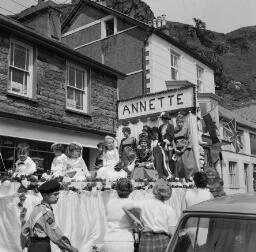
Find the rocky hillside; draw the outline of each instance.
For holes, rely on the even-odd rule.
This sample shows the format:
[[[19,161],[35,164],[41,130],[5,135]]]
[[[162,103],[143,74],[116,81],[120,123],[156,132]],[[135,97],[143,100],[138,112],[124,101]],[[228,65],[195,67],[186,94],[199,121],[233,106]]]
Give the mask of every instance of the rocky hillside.
[[[256,26],[250,27],[244,27],[226,34],[213,32],[197,26],[192,26],[180,23],[168,22],[167,24],[167,28],[170,35],[182,43],[194,50],[213,63],[216,67],[215,79],[217,87],[217,94],[225,99],[222,99],[227,107],[235,108],[252,100],[256,99],[256,37]]]

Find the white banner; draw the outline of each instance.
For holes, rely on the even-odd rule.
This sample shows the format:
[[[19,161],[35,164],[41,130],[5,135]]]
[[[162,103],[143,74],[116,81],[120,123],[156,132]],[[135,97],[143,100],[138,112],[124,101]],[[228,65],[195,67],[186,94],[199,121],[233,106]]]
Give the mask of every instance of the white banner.
[[[179,89],[172,89],[167,91],[155,93],[144,96],[137,97],[121,101],[118,102],[118,120],[126,119],[163,112],[164,111],[171,111],[178,110],[195,106],[195,102],[194,87],[190,86],[191,87],[186,87]]]

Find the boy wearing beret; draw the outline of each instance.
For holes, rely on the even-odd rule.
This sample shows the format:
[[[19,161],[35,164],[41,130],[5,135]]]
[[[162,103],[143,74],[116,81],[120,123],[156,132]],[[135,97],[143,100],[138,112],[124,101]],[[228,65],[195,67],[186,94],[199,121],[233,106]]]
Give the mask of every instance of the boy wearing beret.
[[[73,247],[67,237],[65,237],[60,229],[56,224],[51,204],[56,204],[58,200],[59,196],[60,184],[55,180],[51,180],[46,182],[39,187],[39,192],[42,194],[43,200],[39,205],[35,206],[28,220],[25,224],[22,229],[22,234],[28,241],[28,252],[51,252],[50,240],[54,243],[62,250],[70,252],[78,252],[78,249]]]

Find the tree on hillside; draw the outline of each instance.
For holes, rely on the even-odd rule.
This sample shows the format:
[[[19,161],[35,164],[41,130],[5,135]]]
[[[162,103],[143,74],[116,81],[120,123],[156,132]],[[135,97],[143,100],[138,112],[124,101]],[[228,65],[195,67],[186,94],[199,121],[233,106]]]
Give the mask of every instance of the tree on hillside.
[[[201,20],[202,19],[193,18],[193,20],[195,24],[195,29],[200,30],[206,30],[206,23]]]

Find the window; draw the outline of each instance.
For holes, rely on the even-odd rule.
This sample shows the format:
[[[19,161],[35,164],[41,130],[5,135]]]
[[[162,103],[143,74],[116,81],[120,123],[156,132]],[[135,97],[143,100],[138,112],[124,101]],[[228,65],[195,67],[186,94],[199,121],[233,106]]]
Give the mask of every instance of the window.
[[[253,164],[253,186],[255,193],[256,191],[256,164]]]
[[[114,18],[110,16],[111,17],[108,17],[104,20],[102,22],[102,26],[101,24],[102,30],[101,36],[102,38],[107,37],[113,35],[117,32],[117,20]]]
[[[10,46],[9,65],[9,79],[8,92],[9,92],[17,94],[28,97],[32,97],[32,78],[33,64],[32,66],[33,52],[32,47],[29,46],[25,44],[15,41],[11,40]]]
[[[67,92],[66,107],[73,110],[88,113],[88,97],[87,72],[86,70],[76,66],[70,64],[68,65],[67,76]]]
[[[109,19],[111,20],[107,20],[105,23],[106,31],[106,35],[107,37],[113,35],[114,33],[114,19]]]
[[[171,76],[172,80],[178,80],[179,76],[178,66],[179,60],[179,55],[175,54],[177,53],[171,52]]]
[[[251,133],[250,134],[250,141],[251,153],[252,155],[256,155],[256,135]]]
[[[185,219],[177,231],[177,235],[169,244],[167,250],[169,252],[203,252],[210,251],[208,252],[219,251],[232,251],[236,252],[245,251],[254,251],[256,245],[256,241],[255,237],[256,233],[256,220],[252,218],[245,218],[239,217],[235,218],[225,217],[226,216],[221,217],[210,216],[212,217],[190,217]]]
[[[237,169],[237,163],[235,162],[229,162],[229,170],[230,184],[230,188],[239,188],[238,174],[236,173],[238,172]]]
[[[202,92],[203,76],[204,69],[202,67],[198,66],[197,67],[197,90],[198,92]]]

